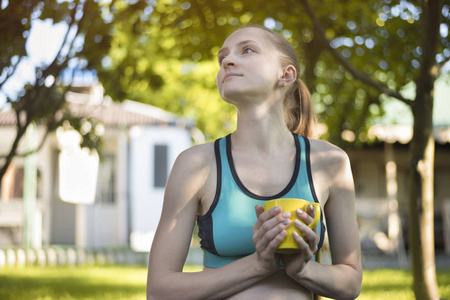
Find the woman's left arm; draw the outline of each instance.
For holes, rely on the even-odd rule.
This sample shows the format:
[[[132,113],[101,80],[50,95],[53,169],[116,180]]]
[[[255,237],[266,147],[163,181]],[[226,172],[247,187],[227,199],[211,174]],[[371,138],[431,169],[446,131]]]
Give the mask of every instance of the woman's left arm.
[[[315,170],[328,175],[315,182],[317,186],[328,187],[328,198],[325,205],[325,215],[327,223],[332,261],[332,265],[324,265],[310,260],[317,247],[318,236],[316,232],[308,227],[300,224],[295,225],[306,235],[308,242],[298,236],[294,236],[302,251],[299,255],[285,258],[286,273],[303,286],[315,293],[326,297],[338,299],[353,299],[357,298],[361,290],[362,276],[361,253],[355,206],[355,196],[353,178],[348,157],[344,151],[328,144],[325,152],[330,152],[325,156],[320,157],[327,162],[317,162],[315,167],[319,166],[321,170]],[[308,219],[308,224],[314,215],[313,209],[299,215],[303,219]]]

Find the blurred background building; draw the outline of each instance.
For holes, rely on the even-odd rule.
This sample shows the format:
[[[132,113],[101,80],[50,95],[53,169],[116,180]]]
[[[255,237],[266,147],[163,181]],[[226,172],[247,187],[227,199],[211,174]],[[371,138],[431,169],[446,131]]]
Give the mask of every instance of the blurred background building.
[[[68,245],[86,248],[131,248],[136,251],[148,251],[161,213],[165,183],[172,165],[180,152],[191,146],[193,127],[192,122],[152,106],[132,101],[114,102],[103,95],[103,88],[98,84],[92,84],[92,79],[82,75],[66,95],[70,110],[74,116],[94,119],[99,122],[96,129],[101,136],[102,143],[100,155],[83,154],[84,150],[80,149],[80,135],[74,132],[62,130],[50,135],[37,153],[32,155],[35,163],[29,163],[25,157],[15,157],[1,184],[0,217],[0,247],[21,246],[25,244],[37,248],[53,245]],[[0,114],[0,153],[8,153],[15,134],[15,112],[2,110]],[[30,141],[41,140],[44,129],[37,125],[33,131],[29,131],[18,152],[25,153]],[[26,200],[27,170],[36,177],[35,200]],[[25,242],[27,234],[31,239]]]
[[[398,101],[391,101],[387,99],[384,106],[385,114],[382,118],[378,119],[368,132],[369,138],[378,142],[365,145],[361,148],[347,151],[351,161],[355,183],[357,212],[360,223],[360,233],[363,251],[367,252],[401,254],[408,249],[408,203],[409,143],[412,137],[413,116],[409,108]],[[434,222],[435,232],[435,245],[437,254],[450,254],[450,115],[450,77],[446,75],[438,79],[435,84],[435,101],[433,111],[433,135],[435,139],[434,202],[435,218]],[[412,100],[414,88],[405,91]],[[346,136],[344,131],[343,138],[351,142],[352,138],[351,133]]]

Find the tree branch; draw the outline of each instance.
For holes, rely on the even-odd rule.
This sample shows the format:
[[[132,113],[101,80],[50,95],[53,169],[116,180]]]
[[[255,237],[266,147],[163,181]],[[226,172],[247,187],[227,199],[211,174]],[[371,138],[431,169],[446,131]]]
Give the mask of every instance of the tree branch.
[[[19,65],[23,58],[23,56],[20,56],[16,64],[13,64],[15,65],[11,67],[13,68],[8,68],[8,71],[6,76],[0,83],[0,89],[2,88],[3,84],[7,82],[10,77],[14,74],[16,70],[18,65]]]
[[[36,116],[36,109],[39,105],[38,101],[33,101],[42,97],[42,93],[46,93],[45,97],[49,97],[50,88],[44,90],[40,87],[39,80],[36,80],[34,86],[28,91],[24,97],[29,97],[28,101],[22,97],[21,105],[16,108],[16,122],[17,132],[16,137],[11,147],[9,154],[0,158],[7,159],[0,169],[0,182],[3,177],[17,152],[19,142],[25,133],[27,128]],[[76,6],[73,10],[71,16],[71,21],[68,25],[68,29],[58,52],[54,59],[46,69],[42,71],[42,77],[45,78],[49,75],[58,73],[64,68],[65,64],[58,63],[62,50],[67,42],[70,31],[76,22],[75,14],[80,4],[80,1],[76,1]],[[40,146],[35,150],[33,150],[22,155],[30,154],[39,150],[43,144],[50,131],[49,126]],[[65,101],[63,100],[59,102],[55,110],[56,111],[60,108]],[[72,49],[75,39],[71,40],[68,53],[70,53],[70,49]],[[25,121],[24,119],[22,123],[21,115],[22,111],[26,113]],[[53,88],[56,82],[52,83]]]
[[[389,88],[385,85],[375,81],[370,77],[356,69],[341,55],[333,48],[331,46],[330,41],[326,36],[325,31],[323,27],[309,4],[308,0],[299,0],[304,7],[305,11],[312,21],[316,31],[320,34],[320,37],[324,42],[326,46],[326,50],[330,52],[337,62],[343,66],[353,77],[362,82],[391,97],[393,97],[403,102],[408,105],[412,105],[413,101],[410,100],[403,97],[400,93]]]
[[[446,59],[437,65],[437,74],[440,74],[444,66],[450,61],[450,57],[447,57]]]
[[[18,157],[25,157],[36,153],[40,150],[41,150],[44,144],[46,139],[50,133],[50,131],[48,127],[46,131],[46,132],[41,141],[39,145],[39,146],[32,150],[28,151],[24,153],[17,153],[13,156]],[[4,159],[8,157],[8,155],[0,155],[0,159]]]
[[[67,42],[71,28],[75,25],[76,21],[75,15],[77,11],[81,1],[76,1],[76,5],[72,12],[71,17],[71,21],[68,25],[68,29],[64,37],[63,41],[59,50],[54,59],[46,69],[42,71],[42,78],[45,78],[51,74],[58,74],[66,67],[67,59],[67,55],[63,61],[64,63],[58,62],[61,56],[62,50]],[[39,108],[39,104],[38,101],[33,101],[33,99],[28,99],[30,100],[24,102],[29,106],[25,106],[27,115],[28,124],[34,120],[36,112]],[[48,98],[52,88],[56,85],[56,81],[54,81],[51,87],[44,89],[40,88],[40,84],[37,79],[32,89],[36,92],[35,99]],[[73,47],[75,39],[74,37],[70,42],[69,47],[68,54]],[[65,102],[63,98],[55,109],[56,112],[61,106]],[[77,34],[76,32],[75,37],[78,33],[80,26],[77,26]]]
[[[16,137],[11,147],[11,149],[9,153],[6,157],[6,161],[0,169],[0,183],[2,179],[13,159],[16,153],[19,142],[26,131],[26,128],[20,126],[19,124],[19,120],[18,119],[17,126],[18,130],[16,136]]]
[[[0,23],[0,30],[8,30],[8,26],[10,26],[10,23],[15,22],[20,22],[27,13],[31,14],[31,13],[39,3],[38,1],[30,1],[26,7],[26,8],[21,11],[21,14],[13,13],[15,12],[10,12],[11,9],[14,9],[13,4],[9,3],[5,10],[4,9],[3,13],[8,16],[9,14],[16,15],[18,15],[16,17],[12,18],[6,18],[2,20],[4,21]],[[1,5],[1,0],[0,3]],[[26,5],[21,5],[24,6]]]
[[[76,21],[75,15],[77,11],[80,4],[80,1],[76,1],[76,5],[72,12],[71,16],[71,20],[69,24],[68,25],[68,29],[64,37],[63,41],[59,50],[51,64],[43,71],[43,77],[45,77],[49,75],[49,74],[53,74],[55,73],[51,72],[52,68],[58,64],[58,60],[61,56],[62,50],[68,39],[70,32]],[[73,46],[75,39],[75,38],[78,34],[78,33],[80,26],[77,26],[77,32],[74,37],[70,43],[69,49],[68,52],[69,53]]]

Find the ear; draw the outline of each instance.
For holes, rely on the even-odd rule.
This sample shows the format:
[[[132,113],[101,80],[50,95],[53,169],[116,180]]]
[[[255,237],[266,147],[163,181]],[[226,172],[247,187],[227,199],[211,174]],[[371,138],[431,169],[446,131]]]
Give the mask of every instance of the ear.
[[[288,86],[289,85],[296,81],[297,76],[297,72],[294,66],[293,65],[289,65],[287,66],[282,68],[282,72],[280,77],[277,83],[277,86],[280,87]]]

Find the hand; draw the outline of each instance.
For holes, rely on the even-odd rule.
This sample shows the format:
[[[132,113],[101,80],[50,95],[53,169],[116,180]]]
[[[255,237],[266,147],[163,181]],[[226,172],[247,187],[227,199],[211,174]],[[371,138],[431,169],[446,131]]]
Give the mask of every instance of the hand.
[[[279,244],[286,236],[286,229],[290,224],[290,213],[281,213],[281,207],[274,207],[267,211],[264,211],[264,209],[261,205],[257,205],[255,209],[257,217],[257,221],[253,228],[253,240],[256,249],[255,256],[257,267],[261,269],[261,272],[270,274],[276,271],[279,267],[279,257],[275,252]]]
[[[293,238],[297,243],[301,252],[297,254],[285,255],[282,258],[285,267],[286,272],[290,277],[294,277],[302,272],[306,264],[311,260],[318,249],[317,245],[319,241],[319,236],[317,232],[317,225],[312,229],[308,226],[314,219],[315,214],[315,210],[312,205],[308,205],[307,212],[297,209],[296,215],[303,221],[303,223],[297,220],[294,222],[294,226],[298,229],[304,234],[305,238],[302,237],[295,232],[293,234]]]

